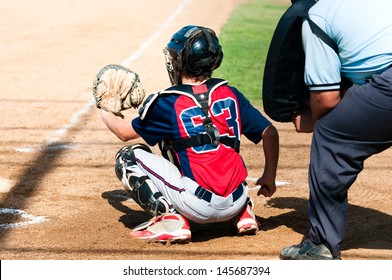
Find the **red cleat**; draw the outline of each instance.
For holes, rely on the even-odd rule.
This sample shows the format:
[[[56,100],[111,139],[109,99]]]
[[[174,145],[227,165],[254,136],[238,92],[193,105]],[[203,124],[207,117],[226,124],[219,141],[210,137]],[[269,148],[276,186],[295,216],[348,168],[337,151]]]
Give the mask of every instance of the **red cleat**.
[[[252,208],[248,203],[244,208],[235,218],[235,224],[237,228],[237,234],[240,235],[254,235],[259,229],[259,224],[252,210]]]
[[[132,231],[130,232],[130,236],[133,237],[150,242],[173,243],[188,243],[191,238],[191,233],[189,224],[187,220],[182,216],[178,214],[171,214],[164,214],[160,216],[154,218],[148,222],[141,225],[137,227]]]

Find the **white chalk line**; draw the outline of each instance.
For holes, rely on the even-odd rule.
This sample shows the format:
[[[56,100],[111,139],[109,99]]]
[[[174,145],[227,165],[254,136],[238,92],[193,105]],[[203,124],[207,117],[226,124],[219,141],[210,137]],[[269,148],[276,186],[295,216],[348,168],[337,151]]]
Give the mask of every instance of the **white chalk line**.
[[[23,210],[7,208],[0,208],[0,216],[1,214],[14,215],[19,215],[23,218],[28,220],[24,222],[8,223],[0,224],[0,228],[4,228],[5,229],[19,227],[33,224],[45,222],[47,218],[43,216],[36,216],[29,214]]]
[[[82,145],[76,144],[56,144],[56,142],[52,142],[55,144],[46,147],[46,150],[50,151],[63,150],[68,149],[72,149],[79,150],[81,146]],[[16,151],[22,153],[33,153],[38,151],[38,149],[34,147],[19,147],[21,148],[17,148]]]
[[[147,39],[141,46],[138,50],[125,60],[122,63],[124,66],[129,67],[130,63],[139,58],[144,51],[162,34],[165,29],[169,27],[169,26],[182,11],[188,3],[191,0],[183,0],[179,6],[177,8],[167,19],[156,32]]]
[[[48,148],[49,145],[52,150],[58,149],[56,150],[70,149],[72,145],[59,144],[67,135],[70,130],[78,125],[83,116],[88,113],[91,108],[95,105],[95,99],[92,97],[83,107],[81,110],[72,115],[70,119],[68,124],[59,129],[55,130],[52,135],[43,147],[36,148],[26,147],[21,147],[16,149],[17,152],[26,153],[32,153],[40,151]],[[150,46],[163,32],[175,19],[182,11],[186,6],[190,0],[183,0],[180,4],[174,11],[163,23],[159,29],[154,33],[130,56],[121,63],[124,66],[129,67],[130,64],[141,56]]]

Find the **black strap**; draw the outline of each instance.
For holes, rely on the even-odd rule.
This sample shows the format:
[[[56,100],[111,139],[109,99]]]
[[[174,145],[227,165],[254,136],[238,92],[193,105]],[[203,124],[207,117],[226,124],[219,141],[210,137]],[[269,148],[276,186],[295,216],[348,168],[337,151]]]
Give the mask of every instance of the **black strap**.
[[[323,41],[337,53],[338,53],[338,49],[337,45],[334,40],[331,39],[319,26],[310,19],[309,15],[308,15],[305,17],[308,21],[310,26],[313,33],[317,36]]]
[[[319,0],[291,0],[293,8],[295,7],[294,11],[298,14],[298,16],[306,19],[309,23],[312,32],[337,53],[338,53],[338,48],[336,42],[329,37],[317,24],[310,19],[309,15],[309,11],[311,7],[315,5],[318,1]]]
[[[211,144],[211,139],[209,135],[207,134],[200,134],[198,135],[183,139],[178,139],[172,142],[171,145],[174,151],[177,152],[181,150],[183,150],[187,148],[206,145],[207,144]],[[240,142],[239,140],[227,137],[223,137],[219,139],[219,142],[227,146],[232,147],[235,151],[239,153],[240,147]]]
[[[203,32],[207,39],[209,44],[209,48],[208,50],[213,53],[215,54],[217,50],[217,48],[214,43],[211,35],[209,31],[205,28],[201,27],[202,32]]]

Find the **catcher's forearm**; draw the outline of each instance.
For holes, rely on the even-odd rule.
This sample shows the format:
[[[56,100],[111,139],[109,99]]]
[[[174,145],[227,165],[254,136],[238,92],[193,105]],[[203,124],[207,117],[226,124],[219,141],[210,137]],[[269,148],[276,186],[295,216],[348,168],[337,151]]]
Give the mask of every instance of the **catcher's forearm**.
[[[265,159],[265,164],[263,177],[267,180],[275,180],[276,176],[279,156],[279,135],[276,129],[272,124],[263,132],[263,147]]]
[[[116,115],[110,112],[101,109],[101,116],[103,121],[110,131],[117,136],[120,140],[124,142],[140,137],[133,128],[132,126],[132,122],[131,121],[127,121]]]

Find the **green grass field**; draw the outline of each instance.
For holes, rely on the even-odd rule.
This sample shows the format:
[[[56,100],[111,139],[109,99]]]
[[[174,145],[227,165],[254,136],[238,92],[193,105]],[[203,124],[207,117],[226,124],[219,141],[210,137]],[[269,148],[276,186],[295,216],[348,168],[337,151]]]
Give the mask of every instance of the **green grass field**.
[[[263,72],[270,41],[276,26],[281,16],[288,7],[290,3],[277,0],[248,0],[234,11],[220,32],[219,39],[223,49],[224,57],[222,64],[214,73],[214,77],[222,77],[229,81],[229,83],[237,88],[256,106],[261,106]]]

